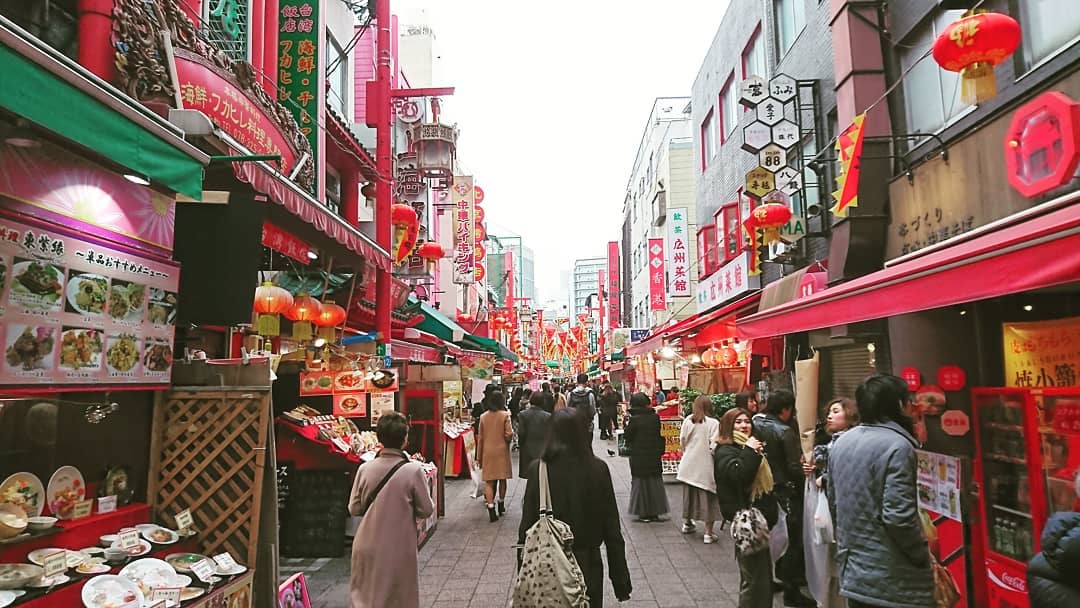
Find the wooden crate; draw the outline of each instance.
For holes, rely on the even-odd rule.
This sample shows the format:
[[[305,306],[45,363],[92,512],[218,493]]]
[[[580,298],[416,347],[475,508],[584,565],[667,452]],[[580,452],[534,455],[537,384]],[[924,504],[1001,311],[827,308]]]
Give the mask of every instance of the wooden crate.
[[[200,549],[203,554],[212,555],[227,551],[249,566],[256,565],[261,498],[269,421],[271,416],[270,391],[264,390],[191,387],[159,394],[155,406],[148,491],[156,520],[175,526],[174,515],[184,509],[190,509],[199,532]]]

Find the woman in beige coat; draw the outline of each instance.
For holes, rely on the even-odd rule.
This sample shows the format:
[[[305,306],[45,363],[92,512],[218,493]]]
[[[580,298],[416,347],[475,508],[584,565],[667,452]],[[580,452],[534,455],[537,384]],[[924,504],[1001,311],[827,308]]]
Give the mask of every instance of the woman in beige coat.
[[[376,433],[383,448],[375,459],[359,467],[350,497],[349,508],[350,515],[362,517],[354,538],[351,555],[350,608],[381,608],[386,607],[417,608],[419,604],[419,584],[417,551],[416,520],[429,517],[435,511],[421,463],[409,461],[403,451],[408,435],[408,421],[399,412],[382,415],[377,425]]]
[[[485,484],[485,497],[491,523],[497,521],[499,515],[505,514],[505,498],[507,491],[507,481],[512,475],[510,448],[510,442],[513,436],[513,431],[510,414],[505,408],[501,391],[495,390],[487,396],[487,405],[488,411],[481,415],[476,440],[476,462],[480,466]],[[497,487],[499,495],[497,513],[494,500]]]

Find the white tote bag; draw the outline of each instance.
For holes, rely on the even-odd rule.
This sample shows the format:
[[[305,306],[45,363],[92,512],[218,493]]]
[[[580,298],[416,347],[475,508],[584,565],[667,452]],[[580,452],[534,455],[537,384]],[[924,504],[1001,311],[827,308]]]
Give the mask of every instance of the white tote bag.
[[[782,507],[778,506],[778,519],[776,524],[770,531],[769,547],[772,560],[774,564],[785,554],[789,544],[789,538],[786,523],[787,515],[785,511]]]

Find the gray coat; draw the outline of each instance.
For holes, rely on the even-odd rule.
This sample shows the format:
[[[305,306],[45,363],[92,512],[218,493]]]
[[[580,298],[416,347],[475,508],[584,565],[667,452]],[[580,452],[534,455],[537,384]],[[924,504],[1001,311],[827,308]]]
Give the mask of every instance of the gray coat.
[[[923,533],[917,503],[915,438],[896,423],[891,421],[883,424],[866,424],[853,428],[839,437],[830,450],[828,463],[830,495],[835,502],[840,590],[842,596],[873,605],[897,608],[925,608],[934,606],[934,587],[928,545]]]
[[[551,416],[552,415],[540,407],[532,406],[519,413],[519,426],[518,430],[519,448],[519,477],[528,479],[530,464],[539,457],[543,449]]]

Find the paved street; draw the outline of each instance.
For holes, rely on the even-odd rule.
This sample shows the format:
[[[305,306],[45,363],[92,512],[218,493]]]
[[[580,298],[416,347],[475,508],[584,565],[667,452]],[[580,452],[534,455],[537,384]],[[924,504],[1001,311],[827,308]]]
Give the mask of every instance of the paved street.
[[[481,500],[471,499],[472,483],[465,480],[446,480],[446,513],[433,537],[420,552],[421,605],[425,608],[499,607],[508,605],[515,566],[514,545],[521,512],[520,502],[524,491],[524,482],[515,478],[510,484],[507,502],[508,514],[497,523],[490,523]],[[700,530],[694,535],[681,535],[677,516],[681,510],[681,487],[676,484],[667,484],[669,500],[676,517],[671,521],[647,524],[637,522],[623,513],[623,528],[634,592],[629,602],[618,604],[606,579],[605,605],[629,608],[686,607],[731,607],[737,605],[738,575],[730,539],[725,530],[717,544],[704,545]],[[282,577],[301,570],[308,575],[312,605],[319,608],[347,608],[348,558],[282,560]],[[607,449],[614,449],[614,442],[596,441],[594,448],[611,466],[619,506],[624,512],[630,489],[629,465],[626,458],[607,455]],[[774,606],[783,606],[778,593],[774,598]]]

